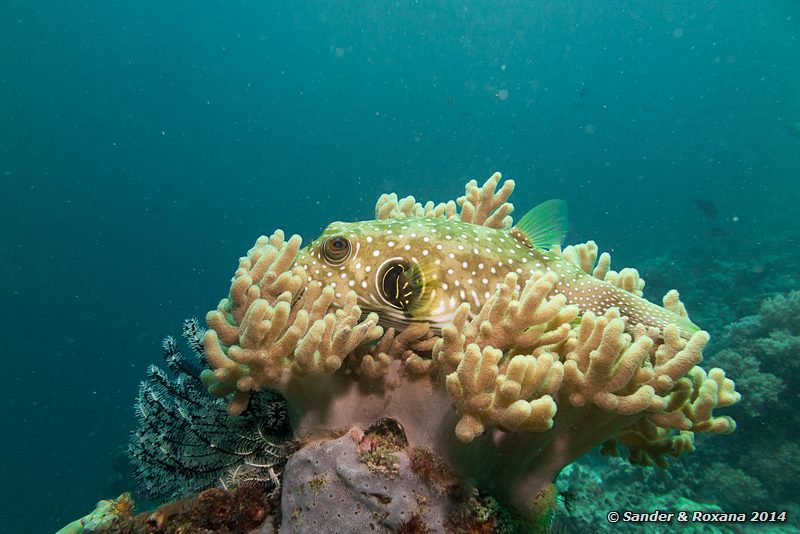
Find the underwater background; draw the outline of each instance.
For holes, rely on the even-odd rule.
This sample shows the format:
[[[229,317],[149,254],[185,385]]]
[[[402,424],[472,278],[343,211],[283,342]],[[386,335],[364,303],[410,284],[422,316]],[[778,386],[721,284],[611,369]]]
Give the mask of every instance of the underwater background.
[[[134,487],[124,450],[136,424],[132,403],[147,366],[160,360],[160,339],[177,331],[185,317],[202,317],[226,295],[236,263],[258,236],[280,228],[309,240],[333,220],[371,219],[376,198],[385,191],[438,202],[456,197],[468,179],[485,180],[495,169],[516,180],[516,216],[548,198],[565,198],[570,210],[569,244],[592,239],[621,266],[637,267],[648,284],[645,294],[656,300],[670,287],[678,288],[694,320],[713,335],[707,359],[718,353],[746,400],[728,412],[740,423],[737,432],[672,463],[670,477],[618,470],[593,494],[601,514],[618,485],[684,495],[734,512],[757,508],[798,510],[798,397],[800,330],[800,242],[800,4],[794,1],[295,2],[70,2],[5,0],[0,7],[0,159],[2,230],[0,242],[0,292],[4,309],[1,474],[5,532],[51,532],[91,510],[97,501]],[[751,317],[776,317],[776,327],[753,328]]]

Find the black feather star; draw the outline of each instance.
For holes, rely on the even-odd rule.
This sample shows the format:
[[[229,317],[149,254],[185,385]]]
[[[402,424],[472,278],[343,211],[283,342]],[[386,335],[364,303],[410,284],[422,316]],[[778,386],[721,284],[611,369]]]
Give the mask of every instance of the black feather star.
[[[171,498],[217,485],[227,487],[254,482],[267,484],[270,489],[278,489],[283,466],[290,449],[290,431],[284,398],[275,393],[264,391],[251,395],[249,407],[239,416],[228,415],[226,400],[210,397],[200,381],[199,374],[207,366],[202,341],[205,331],[194,317],[183,323],[183,336],[194,357],[188,358],[181,353],[176,339],[169,335],[162,341],[162,355],[171,374],[152,364],[147,371],[147,379],[141,383],[135,405],[138,427],[132,435],[128,451],[141,492],[150,499]]]

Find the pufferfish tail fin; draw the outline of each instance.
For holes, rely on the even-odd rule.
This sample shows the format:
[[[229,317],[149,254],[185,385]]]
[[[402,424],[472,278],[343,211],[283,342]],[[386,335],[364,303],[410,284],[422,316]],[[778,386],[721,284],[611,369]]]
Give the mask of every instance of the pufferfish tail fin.
[[[553,246],[562,244],[567,232],[568,221],[567,216],[567,209],[565,201],[558,199],[554,199],[543,202],[525,214],[511,230],[511,235],[521,243],[531,248],[548,249]]]
[[[685,338],[690,338],[694,333],[698,332],[702,329],[687,317],[681,316],[675,316],[677,317],[674,323],[678,328],[680,335]]]

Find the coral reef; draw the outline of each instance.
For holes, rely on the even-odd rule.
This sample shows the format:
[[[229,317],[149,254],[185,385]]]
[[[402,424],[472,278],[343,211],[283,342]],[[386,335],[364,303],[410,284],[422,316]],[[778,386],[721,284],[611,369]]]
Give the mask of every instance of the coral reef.
[[[360,279],[337,275],[353,252],[339,240],[325,239],[301,251],[299,236],[287,240],[281,231],[260,238],[239,264],[228,296],[207,317],[209,328],[202,341],[211,370],[202,371],[201,381],[215,397],[228,397],[230,414],[245,413],[253,391],[272,389],[286,397],[292,429],[301,439],[358,426],[366,429],[378,419],[391,418],[401,425],[411,447],[430,449],[462,476],[470,478],[504,504],[530,515],[538,515],[537,499],[552,492],[551,483],[562,468],[603,441],[612,452],[614,442],[626,445],[635,464],[663,464],[663,457],[692,450],[694,432],[730,433],[736,426],[729,417],[713,415],[712,409],[731,405],[739,399],[732,382],[721,369],[704,370],[698,367],[709,334],[694,330],[675,292],[666,295],[663,309],[641,299],[643,283],[634,270],[609,271],[609,259],[591,244],[541,253],[546,261],[609,296],[596,302],[620,302],[627,315],[607,304],[599,314],[581,307],[583,295],[547,268],[507,272],[474,308],[463,289],[447,318],[434,326],[433,292],[444,288],[428,282],[438,276],[435,261],[398,261]],[[509,197],[514,184],[495,174],[481,187],[471,181],[464,197],[450,203],[421,205],[410,198],[382,197],[376,209],[378,217],[398,218],[398,227],[430,219],[444,220],[455,229],[485,224],[511,243],[552,244],[558,228],[546,230],[541,238],[511,227]],[[384,301],[378,307],[362,289],[376,285]],[[315,262],[326,261],[321,281],[314,276]],[[431,248],[446,236],[433,236]],[[296,257],[308,258],[303,265],[295,262]]]
[[[732,534],[740,531],[740,525],[716,525],[705,523],[679,523],[672,521],[641,523],[610,523],[607,519],[608,512],[625,510],[645,512],[662,511],[682,511],[723,512],[719,506],[695,501],[685,496],[685,486],[670,475],[670,471],[646,469],[636,469],[620,459],[612,459],[601,466],[596,461],[600,458],[591,458],[572,464],[564,469],[557,482],[561,496],[554,525],[562,525],[565,532],[630,533],[646,532],[656,534],[667,534],[675,531],[717,534]]]
[[[772,295],[763,299],[757,309],[758,313],[743,317],[729,325],[718,344],[721,350],[709,358],[715,363],[724,365],[737,374],[737,386],[742,390],[743,400],[735,409],[742,428],[736,442],[723,445],[716,459],[726,458],[727,464],[716,464],[726,475],[698,466],[695,467],[704,475],[694,480],[696,494],[717,500],[720,505],[734,509],[738,506],[789,507],[800,490],[800,471],[796,459],[800,449],[797,444],[797,430],[800,426],[800,415],[795,408],[795,400],[800,393],[797,386],[800,376],[800,291],[794,290]],[[708,492],[707,488],[718,486],[722,477],[728,478],[728,485],[737,485],[740,491]],[[711,463],[712,459],[704,452],[697,461]],[[765,425],[769,425],[769,432],[764,431]]]
[[[133,499],[129,493],[124,493],[116,499],[103,500],[99,502],[94,510],[86,516],[67,525],[55,534],[86,534],[123,533],[127,531],[127,527],[132,519],[133,511]]]
[[[114,500],[101,501],[93,512],[61,529],[57,534],[182,534],[197,533],[236,534],[249,533],[253,534],[274,532],[273,525],[276,518],[273,514],[277,507],[274,496],[264,485],[255,482],[231,489],[212,488],[201,492],[191,498],[177,500],[161,506],[151,512],[144,512],[134,515],[132,497],[127,493]]]
[[[564,470],[558,480],[559,489],[574,495],[571,510],[562,509],[556,519],[580,531],[588,528],[603,531],[606,525],[604,512],[609,509],[679,509],[737,512],[753,510],[788,510],[788,522],[770,525],[704,526],[704,531],[785,532],[798,530],[796,496],[800,490],[800,469],[796,460],[800,450],[796,440],[800,421],[791,399],[797,396],[798,353],[787,340],[795,339],[799,332],[796,321],[800,313],[797,288],[797,256],[790,252],[781,253],[783,243],[772,253],[727,262],[701,255],[696,259],[688,258],[688,264],[662,261],[645,263],[649,288],[663,283],[659,278],[687,280],[690,299],[703,305],[694,316],[704,317],[724,333],[715,340],[707,362],[725,368],[736,380],[737,390],[742,391],[742,400],[730,410],[737,421],[737,440],[719,440],[713,446],[701,438],[696,454],[685,456],[668,470],[632,470],[615,458],[602,463],[593,455],[588,455]],[[673,525],[650,526],[653,532],[673,532]],[[625,527],[616,525],[606,530],[618,532]]]
[[[779,397],[786,387],[783,381],[776,375],[761,369],[762,362],[756,357],[748,354],[742,354],[732,349],[726,348],[714,355],[714,362],[723,367],[734,376],[736,376],[737,388],[744,396],[740,407],[750,417],[757,417],[763,412],[764,408],[777,403]]]
[[[280,502],[278,493],[262,482],[243,483],[233,488],[212,488],[135,515],[130,494],[125,494],[114,500],[101,501],[93,512],[63,528],[58,534],[143,534],[214,533],[286,534],[324,532],[371,532],[428,533],[494,532],[498,533],[527,532],[531,529],[515,530],[515,524],[508,512],[493,498],[479,494],[476,489],[456,475],[429,450],[409,447],[402,428],[385,418],[366,430],[354,427],[341,437],[314,439],[292,456],[285,471]]]
[[[800,256],[794,253],[795,247],[786,244],[798,241],[798,237],[776,232],[758,240],[734,239],[726,248],[725,243],[715,243],[714,249],[708,249],[707,244],[699,250],[688,250],[681,241],[674,250],[664,249],[661,256],[641,260],[640,270],[648,282],[645,294],[654,297],[665,293],[675,280],[681,280],[683,292],[696,320],[710,332],[721,332],[729,325],[755,313],[765,298],[786,293],[800,289]]]

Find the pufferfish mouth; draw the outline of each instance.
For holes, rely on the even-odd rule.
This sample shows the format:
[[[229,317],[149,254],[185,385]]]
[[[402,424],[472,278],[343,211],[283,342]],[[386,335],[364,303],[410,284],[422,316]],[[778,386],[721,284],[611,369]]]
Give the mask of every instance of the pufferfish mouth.
[[[307,289],[308,288],[304,285],[300,290],[301,291],[298,291],[296,296],[292,302],[292,307],[293,307],[301,300]]]

